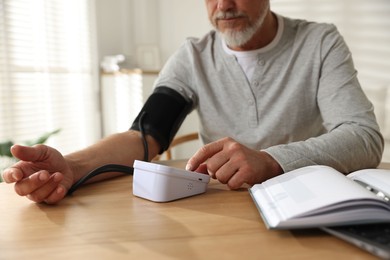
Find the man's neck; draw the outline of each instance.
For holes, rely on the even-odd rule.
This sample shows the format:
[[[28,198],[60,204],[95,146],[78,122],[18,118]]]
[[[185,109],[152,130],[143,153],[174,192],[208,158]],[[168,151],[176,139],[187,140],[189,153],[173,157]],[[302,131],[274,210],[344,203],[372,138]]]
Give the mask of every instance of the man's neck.
[[[271,43],[272,41],[276,36],[278,28],[277,16],[270,11],[265,18],[263,24],[260,28],[255,34],[252,38],[252,39],[242,46],[238,47],[233,47],[229,46],[229,48],[235,51],[247,51],[259,49],[264,47]]]

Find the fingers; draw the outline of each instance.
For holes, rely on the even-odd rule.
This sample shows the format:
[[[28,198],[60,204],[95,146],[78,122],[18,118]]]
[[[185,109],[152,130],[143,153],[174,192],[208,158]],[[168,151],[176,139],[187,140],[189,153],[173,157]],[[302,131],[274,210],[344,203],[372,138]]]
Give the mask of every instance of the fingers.
[[[42,170],[26,178],[21,180],[15,184],[15,190],[18,195],[25,196],[35,202],[39,202],[48,201],[48,203],[53,203],[59,200],[63,197],[65,193],[65,189],[60,183],[63,179],[63,175],[57,172],[51,175],[46,171]]]
[[[11,148],[11,152],[13,156],[21,160],[26,161],[35,161],[39,160],[39,158],[43,157],[43,155],[47,153],[48,148],[44,145],[36,145],[31,147],[27,146],[17,145],[13,145]]]
[[[271,157],[263,152],[251,149],[230,138],[224,138],[204,146],[194,154],[187,163],[186,169],[206,172],[213,178],[218,180],[222,183],[227,185],[230,189],[238,189],[244,184],[252,185],[263,181],[282,172],[278,163]]]
[[[187,163],[186,168],[188,170],[194,170],[198,172],[207,173],[213,178],[218,180],[222,183],[226,184],[229,180],[234,174],[237,169],[236,167],[230,167],[233,165],[229,161],[231,157],[230,153],[223,150],[227,148],[225,146],[230,147],[228,146],[235,141],[229,138],[228,138],[224,138],[206,145],[201,148],[191,157]],[[227,150],[231,150],[230,148]]]
[[[4,170],[2,174],[2,179],[7,183],[13,183],[19,181],[23,178],[24,175],[23,174],[19,169],[15,168],[9,168],[5,170]]]
[[[237,172],[239,168],[238,169],[239,166],[235,164],[230,161],[226,161],[228,162],[224,163],[219,167],[215,170],[214,174],[216,179],[218,179],[221,183],[226,184],[230,181],[230,180]]]
[[[203,146],[189,159],[186,166],[186,170],[193,171],[196,169],[209,158],[213,156],[222,150],[224,145],[223,143],[223,139]]]
[[[45,203],[50,204],[54,204],[61,200],[65,197],[67,190],[64,186],[60,184],[44,201]]]
[[[265,152],[255,150],[247,147],[230,138],[224,138],[215,142],[205,145],[192,156],[187,163],[186,168],[188,170],[194,170],[208,173],[213,178],[219,180],[222,184],[227,184],[230,189],[238,189],[244,184],[252,185],[263,181],[277,175],[284,173],[278,162]]]
[[[198,165],[200,166],[194,170],[196,172],[205,174],[209,174],[207,170],[207,164],[200,164],[202,165]]]
[[[11,152],[15,158],[17,158],[21,160],[9,168],[4,170],[2,174],[3,180],[7,183],[12,183],[17,182],[21,180],[34,172],[31,168],[26,166],[28,162],[32,162],[36,160],[42,154],[42,150],[44,150],[42,145],[32,147],[17,145],[11,146]]]

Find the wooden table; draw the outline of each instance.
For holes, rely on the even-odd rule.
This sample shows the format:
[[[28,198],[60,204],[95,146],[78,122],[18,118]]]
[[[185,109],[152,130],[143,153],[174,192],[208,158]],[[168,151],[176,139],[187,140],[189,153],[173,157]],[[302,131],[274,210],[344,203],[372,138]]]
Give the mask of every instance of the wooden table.
[[[1,210],[0,231],[0,259],[95,259],[254,259],[375,259],[373,256],[358,248],[318,230],[291,231],[281,231],[267,230],[247,190],[230,191],[223,185],[212,179],[205,194],[166,203],[154,203],[132,195],[132,176],[126,176],[82,187],[71,196],[66,198],[58,205],[37,204],[15,194],[12,185],[0,183],[0,206]],[[183,162],[169,162],[174,166],[183,168]]]

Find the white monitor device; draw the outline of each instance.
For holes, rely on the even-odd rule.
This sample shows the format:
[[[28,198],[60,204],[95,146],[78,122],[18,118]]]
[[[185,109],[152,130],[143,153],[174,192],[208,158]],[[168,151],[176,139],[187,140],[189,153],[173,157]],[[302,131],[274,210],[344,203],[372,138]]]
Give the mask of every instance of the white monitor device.
[[[133,165],[134,169],[133,182],[133,195],[156,202],[166,202],[204,193],[210,180],[210,176],[206,174],[198,173],[184,170],[159,164],[141,161],[136,160]]]

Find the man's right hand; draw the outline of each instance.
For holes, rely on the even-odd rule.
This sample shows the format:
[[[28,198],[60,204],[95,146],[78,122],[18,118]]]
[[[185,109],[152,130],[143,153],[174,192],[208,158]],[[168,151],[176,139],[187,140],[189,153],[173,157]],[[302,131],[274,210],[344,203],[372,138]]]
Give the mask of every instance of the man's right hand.
[[[64,198],[68,190],[74,182],[74,174],[62,154],[53,148],[45,145],[37,145],[30,147],[18,145],[14,145],[11,149],[13,156],[20,160],[2,173],[3,180],[7,183],[15,183],[15,192],[21,196],[25,196],[35,202],[45,202],[49,204],[54,204]]]

